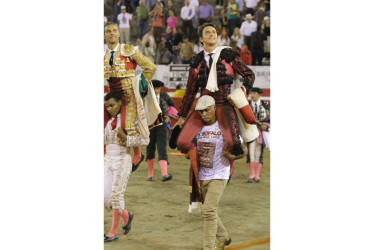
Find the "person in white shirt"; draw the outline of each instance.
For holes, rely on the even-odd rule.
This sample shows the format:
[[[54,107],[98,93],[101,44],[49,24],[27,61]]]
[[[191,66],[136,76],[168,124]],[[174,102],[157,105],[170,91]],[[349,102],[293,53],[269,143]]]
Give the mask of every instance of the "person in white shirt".
[[[255,11],[255,9],[257,5],[260,0],[244,0],[245,2],[245,10],[246,14],[250,14],[254,15]]]
[[[118,15],[117,20],[118,25],[119,23],[120,35],[120,43],[125,43],[129,44],[130,42],[130,26],[132,23],[132,14],[127,13],[126,11],[126,7],[124,6],[121,7],[121,13]]]
[[[191,41],[192,37],[192,34],[193,30],[192,19],[195,15],[195,10],[190,4],[190,0],[186,0],[185,2],[185,6],[181,8],[181,18],[183,22],[183,26],[182,27],[184,35],[187,35]]]
[[[231,154],[225,147],[223,133],[217,120],[216,115],[216,108],[214,98],[208,95],[203,95],[198,101],[195,108],[199,113],[204,124],[204,126],[196,135],[193,142],[196,144],[199,169],[198,173],[200,182],[202,201],[202,205],[203,229],[204,233],[203,240],[204,249],[224,249],[225,245],[231,244],[231,239],[217,212],[219,202],[229,178],[230,170],[230,160],[234,160],[242,158],[246,155],[246,151],[241,155],[236,156]],[[214,244],[217,238],[217,245]]]
[[[251,34],[257,30],[257,23],[251,19],[254,17],[250,14],[247,14],[246,17],[246,21],[242,23],[240,30],[240,32],[244,39],[244,43],[248,46],[249,50],[251,47]]]
[[[231,38],[231,40],[233,40],[237,42],[237,47],[241,49],[242,47],[242,45],[244,42],[243,36],[241,35],[240,30],[237,26],[234,30],[234,32]]]

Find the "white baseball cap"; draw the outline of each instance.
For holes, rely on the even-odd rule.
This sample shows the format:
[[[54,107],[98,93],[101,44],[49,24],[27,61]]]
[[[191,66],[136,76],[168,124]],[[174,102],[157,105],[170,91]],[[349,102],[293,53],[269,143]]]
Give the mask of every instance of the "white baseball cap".
[[[200,97],[196,105],[195,110],[202,110],[207,109],[207,107],[215,105],[215,101],[214,98],[208,95],[203,95],[205,96]]]

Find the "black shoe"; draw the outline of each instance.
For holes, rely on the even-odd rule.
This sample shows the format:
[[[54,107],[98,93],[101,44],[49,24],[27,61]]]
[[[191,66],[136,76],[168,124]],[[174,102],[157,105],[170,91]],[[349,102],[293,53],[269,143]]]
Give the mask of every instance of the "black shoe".
[[[247,182],[250,183],[251,183],[256,179],[254,178],[248,178]]]
[[[166,175],[165,175],[161,177],[161,181],[164,182],[172,179],[172,175],[168,175],[170,174]]]
[[[153,177],[149,177],[148,176],[147,181],[153,181]]]
[[[110,242],[114,241],[118,239],[118,235],[115,235],[111,237],[107,237],[109,236],[104,235],[104,242]]]
[[[124,234],[128,234],[131,229],[131,224],[133,217],[133,213],[129,212],[128,211],[129,216],[128,223],[124,226],[122,227],[123,231]]]
[[[138,164],[135,164],[137,165],[132,164],[132,172],[136,171],[139,166],[144,159],[144,155],[142,154],[141,153],[141,158]]]
[[[260,179],[254,179],[256,183],[259,183],[260,181]]]

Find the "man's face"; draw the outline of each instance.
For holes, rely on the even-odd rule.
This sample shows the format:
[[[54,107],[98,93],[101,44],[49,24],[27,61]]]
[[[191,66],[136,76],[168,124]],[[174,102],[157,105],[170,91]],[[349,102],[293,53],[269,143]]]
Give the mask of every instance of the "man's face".
[[[257,102],[260,96],[261,95],[257,92],[253,92],[255,91],[251,92],[251,100],[254,100],[252,101]]]
[[[216,110],[215,105],[211,106],[210,106],[203,110],[199,110],[199,113],[205,124],[212,124],[216,121],[215,110]]]
[[[153,35],[153,29],[151,29],[148,33],[149,35]]]
[[[105,41],[108,43],[114,44],[119,42],[119,37],[120,35],[116,25],[112,24],[105,26],[104,35]]]
[[[207,1],[204,1],[202,2],[205,7],[207,5]]]
[[[139,5],[140,3],[140,6],[144,7],[145,6],[145,2],[144,1],[140,1]]]
[[[122,9],[121,11],[124,15],[126,13],[126,9]]]
[[[155,87],[154,90],[156,95],[158,95],[161,91],[161,87]]]
[[[202,33],[202,35],[204,36],[200,37],[200,41],[205,45],[206,44],[216,44],[217,42],[217,33],[215,28],[211,26],[206,26],[208,27],[205,27]]]
[[[186,5],[189,6],[190,2],[189,0],[186,0]]]
[[[104,105],[106,109],[111,116],[112,117],[116,116],[119,113],[121,106],[122,101],[117,101],[113,98],[108,99],[110,100],[104,101]]]

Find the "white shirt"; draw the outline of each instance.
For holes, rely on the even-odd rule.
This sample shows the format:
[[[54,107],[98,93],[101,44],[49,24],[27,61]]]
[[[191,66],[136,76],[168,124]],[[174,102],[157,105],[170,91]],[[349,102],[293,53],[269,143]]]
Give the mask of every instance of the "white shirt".
[[[261,0],[244,0],[246,4],[246,7],[249,8],[254,8],[258,5],[256,4]]]
[[[212,57],[212,61],[214,58],[214,56],[217,50],[217,46],[213,51],[209,53],[210,52],[206,52],[204,49],[204,58],[206,62],[206,64],[209,68],[209,62],[210,58],[209,54],[211,53],[213,54]]]
[[[197,147],[199,158],[200,167],[199,172],[199,180],[209,180],[216,179],[225,180],[229,178],[230,170],[230,163],[228,159],[222,156],[222,149],[225,147],[223,133],[219,126],[217,120],[213,125],[205,126],[197,133],[196,138]]]
[[[108,52],[109,56],[111,56],[111,52],[114,51],[114,55],[115,54],[118,48],[119,44],[119,42],[116,47],[112,50],[109,49],[109,47],[107,47]]]
[[[120,13],[117,18],[118,21],[120,21],[119,28],[130,28],[129,20],[133,19],[132,18],[132,14],[126,13],[125,14],[121,13]]]
[[[237,47],[241,48],[244,42],[243,39],[243,35],[239,38],[238,36],[234,36],[234,34],[231,38],[231,40],[233,40],[237,41]]]
[[[243,22],[241,26],[240,31],[241,35],[246,36],[251,36],[251,33],[256,31],[257,29],[257,24],[256,22],[252,20],[250,23],[247,21]]]
[[[191,5],[191,4],[188,6],[185,5],[183,8],[182,6],[181,13],[181,18],[183,22],[186,17],[189,21],[190,20],[195,16],[195,10]]]

